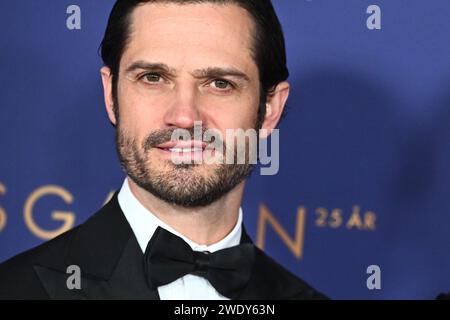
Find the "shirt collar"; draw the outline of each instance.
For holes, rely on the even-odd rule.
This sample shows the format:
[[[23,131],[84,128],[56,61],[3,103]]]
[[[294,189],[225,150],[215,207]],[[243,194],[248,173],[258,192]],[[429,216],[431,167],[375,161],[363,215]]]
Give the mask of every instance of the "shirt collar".
[[[121,208],[136,237],[139,244],[143,252],[145,252],[147,245],[158,226],[163,228],[182,238],[194,251],[206,251],[213,252],[233,246],[239,245],[242,232],[242,208],[239,208],[238,220],[231,232],[224,238],[218,242],[210,245],[200,245],[187,238],[162,221],[150,211],[143,206],[133,194],[129,186],[128,179],[126,178],[118,195],[118,201]]]

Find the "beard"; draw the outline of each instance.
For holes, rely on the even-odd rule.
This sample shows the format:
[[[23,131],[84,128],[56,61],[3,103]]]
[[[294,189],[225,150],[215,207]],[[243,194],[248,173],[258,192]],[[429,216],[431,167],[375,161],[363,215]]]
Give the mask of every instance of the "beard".
[[[141,143],[134,138],[127,135],[126,131],[121,128],[119,120],[116,131],[116,146],[122,168],[125,172],[137,185],[158,198],[168,203],[188,208],[206,206],[218,200],[251,175],[254,167],[247,159],[244,164],[239,164],[235,161],[231,164],[222,163],[218,164],[176,164],[170,161],[151,156],[151,151],[155,152],[155,147],[171,140],[172,134],[175,129],[160,130],[150,133]],[[189,131],[194,138],[194,127]],[[237,151],[234,149],[234,157],[237,158]],[[226,151],[226,144],[224,143],[224,154]]]

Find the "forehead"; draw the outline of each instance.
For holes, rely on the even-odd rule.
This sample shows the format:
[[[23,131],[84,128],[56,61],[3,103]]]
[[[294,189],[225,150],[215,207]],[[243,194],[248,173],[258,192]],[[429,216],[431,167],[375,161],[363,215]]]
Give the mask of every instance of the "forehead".
[[[250,64],[254,64],[251,49],[253,42],[254,22],[246,10],[234,4],[214,4],[210,3],[192,4],[157,3],[147,3],[137,7],[133,12],[131,18],[131,31],[130,40],[123,56],[124,60],[139,59],[164,62],[176,68],[186,67],[201,68],[208,66],[226,65],[244,68]]]

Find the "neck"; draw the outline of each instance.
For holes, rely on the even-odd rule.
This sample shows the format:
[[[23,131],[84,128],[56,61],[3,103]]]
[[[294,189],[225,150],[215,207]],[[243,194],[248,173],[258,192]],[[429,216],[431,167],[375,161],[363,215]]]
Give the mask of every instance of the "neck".
[[[171,204],[164,201],[156,197],[136,184],[129,178],[127,178],[131,191],[141,204],[162,221],[187,238],[200,245],[211,245],[223,239],[230,233],[237,223],[240,205],[244,189],[244,182],[242,182],[224,196],[211,204],[207,206],[192,208],[188,208]]]

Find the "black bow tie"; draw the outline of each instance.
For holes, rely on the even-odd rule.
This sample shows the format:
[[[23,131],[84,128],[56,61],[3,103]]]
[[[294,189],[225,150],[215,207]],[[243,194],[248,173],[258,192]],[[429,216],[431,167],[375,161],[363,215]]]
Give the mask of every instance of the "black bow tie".
[[[158,287],[172,282],[188,274],[192,274],[206,278],[220,294],[231,299],[236,299],[249,281],[253,265],[254,257],[254,245],[251,243],[243,243],[239,245],[217,251],[213,253],[193,251],[189,245],[181,238],[158,226],[146,249],[144,261],[148,284],[153,291]]]

